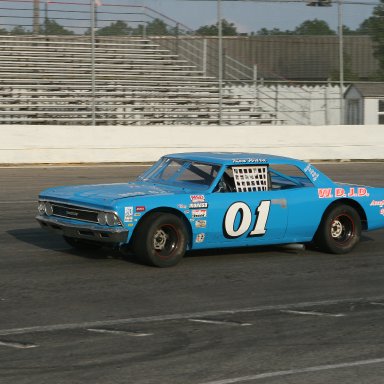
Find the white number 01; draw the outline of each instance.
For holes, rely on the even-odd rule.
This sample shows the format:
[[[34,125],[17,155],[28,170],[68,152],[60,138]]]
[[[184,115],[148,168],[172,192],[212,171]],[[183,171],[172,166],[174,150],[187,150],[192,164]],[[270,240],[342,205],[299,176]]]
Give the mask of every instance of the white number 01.
[[[245,202],[236,202],[230,206],[225,215],[224,220],[224,236],[230,238],[236,238],[241,236],[249,230],[252,222],[252,213],[250,208]],[[271,201],[261,201],[256,210],[256,219],[255,224],[252,230],[247,236],[263,236],[266,232],[266,225],[270,209]],[[235,230],[235,220],[238,215],[240,215],[240,223]]]

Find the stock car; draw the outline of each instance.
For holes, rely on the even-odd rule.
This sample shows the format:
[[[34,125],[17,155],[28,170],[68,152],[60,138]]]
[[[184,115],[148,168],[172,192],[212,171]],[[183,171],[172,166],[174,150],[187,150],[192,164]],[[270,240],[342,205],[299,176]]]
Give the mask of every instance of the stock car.
[[[313,243],[324,252],[339,254],[350,252],[359,241],[362,230],[374,230],[384,227],[384,188],[336,183],[309,163],[289,158],[263,154],[241,153],[198,152],[165,155],[133,182],[111,184],[55,187],[42,191],[39,196],[37,220],[43,228],[57,232],[73,247],[81,249],[93,249],[108,245],[124,250],[128,248],[143,263],[160,267],[173,266],[179,262],[187,250],[280,244]]]

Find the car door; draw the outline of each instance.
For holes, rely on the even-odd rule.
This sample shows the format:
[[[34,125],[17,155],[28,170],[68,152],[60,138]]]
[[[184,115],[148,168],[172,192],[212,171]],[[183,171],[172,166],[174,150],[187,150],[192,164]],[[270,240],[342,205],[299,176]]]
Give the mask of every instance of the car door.
[[[270,190],[268,183],[268,172],[266,166],[250,166],[246,167],[232,167],[231,177],[233,184],[229,191],[217,188],[210,194],[205,197],[208,204],[207,214],[206,242],[219,246],[255,245],[279,242],[284,236],[287,228],[288,210],[288,203],[282,190]]]

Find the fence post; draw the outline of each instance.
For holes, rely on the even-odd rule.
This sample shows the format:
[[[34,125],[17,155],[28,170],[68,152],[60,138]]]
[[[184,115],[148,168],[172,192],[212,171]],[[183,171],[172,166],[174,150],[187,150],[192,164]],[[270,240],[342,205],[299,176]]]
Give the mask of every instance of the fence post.
[[[203,73],[206,78],[207,74],[207,40],[205,37],[202,41],[203,45],[203,56],[202,60],[203,60],[202,66],[203,70]]]
[[[258,71],[257,64],[254,64],[253,69],[253,77],[255,93],[255,106],[258,106],[259,104],[259,95],[258,78]]]
[[[176,54],[179,55],[179,23],[176,23],[175,31],[176,39]]]
[[[95,16],[95,0],[91,0],[90,5],[90,9],[91,21],[90,19],[91,27],[91,95],[92,123],[93,127],[95,125],[96,117],[96,111],[95,100],[96,94],[95,83],[95,24],[96,20]]]

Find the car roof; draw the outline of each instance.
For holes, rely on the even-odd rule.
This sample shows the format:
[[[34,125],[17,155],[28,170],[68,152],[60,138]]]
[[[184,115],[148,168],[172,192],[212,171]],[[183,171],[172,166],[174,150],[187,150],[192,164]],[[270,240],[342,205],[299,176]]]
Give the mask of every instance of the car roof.
[[[165,157],[196,161],[206,163],[211,163],[223,165],[233,165],[278,164],[284,163],[285,164],[294,164],[303,163],[302,161],[286,157],[279,156],[259,153],[230,152],[185,152],[183,153],[178,153],[166,155]]]

